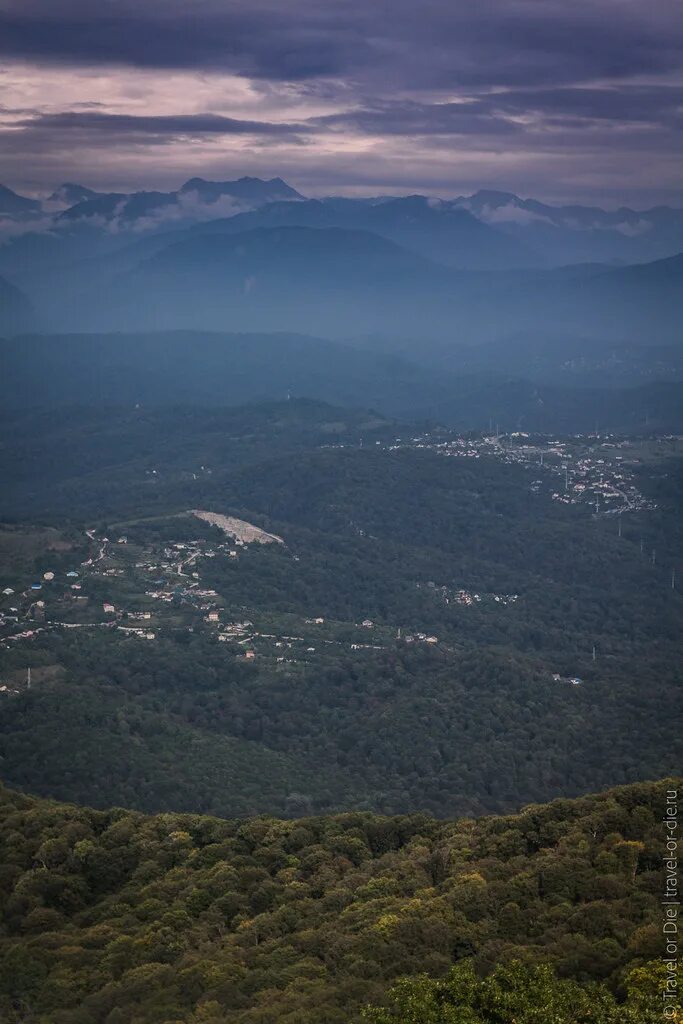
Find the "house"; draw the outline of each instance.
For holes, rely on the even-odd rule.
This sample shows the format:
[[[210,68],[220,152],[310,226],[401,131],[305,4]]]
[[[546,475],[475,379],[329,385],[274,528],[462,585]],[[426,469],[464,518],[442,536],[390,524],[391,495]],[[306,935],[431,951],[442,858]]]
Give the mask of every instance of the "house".
[[[11,588],[8,587],[3,590],[3,594],[7,596],[13,595],[15,591]]]
[[[115,606],[110,603],[103,603],[103,610],[105,614],[115,614]]]
[[[573,685],[581,685],[583,681],[580,677],[575,676],[569,678],[569,682]]]
[[[249,649],[244,652],[244,658],[247,660],[251,660],[255,658],[255,652]]]
[[[74,578],[78,577],[79,573],[76,571],[70,570],[72,571],[67,572],[66,575],[69,578]]]
[[[206,619],[210,622],[219,622],[219,613],[216,611],[210,611]]]
[[[369,628],[373,626],[373,621],[368,619],[364,619],[361,624],[362,627]]]

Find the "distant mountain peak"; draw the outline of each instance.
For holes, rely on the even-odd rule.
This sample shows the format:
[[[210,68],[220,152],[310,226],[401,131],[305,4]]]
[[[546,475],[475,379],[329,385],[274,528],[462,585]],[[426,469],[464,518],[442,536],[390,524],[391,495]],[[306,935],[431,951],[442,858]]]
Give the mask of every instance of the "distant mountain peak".
[[[20,195],[5,185],[0,184],[0,214],[11,215],[16,215],[29,214],[33,212],[39,212],[41,208],[41,204],[39,200]]]
[[[194,177],[185,182],[178,191],[179,195],[189,192],[196,192],[203,196],[213,196],[232,195],[237,198],[250,199],[256,199],[262,202],[286,199],[302,199],[303,197],[280,177],[269,179],[263,179],[251,176],[243,176],[235,180],[219,181],[212,181],[198,177]]]
[[[178,191],[181,193],[194,190],[211,183],[200,177],[194,177],[189,179],[182,185]]]
[[[524,201],[513,193],[495,190],[484,190],[478,191],[470,197],[470,201],[480,204],[484,204],[490,206],[499,206],[511,204],[520,204]]]
[[[69,182],[65,182],[60,185],[48,198],[47,202],[59,202],[71,205],[99,197],[101,194],[90,188],[77,183]]]
[[[417,193],[411,195],[391,197],[375,205],[387,208],[425,210],[441,210],[447,208],[448,203],[441,199]]]

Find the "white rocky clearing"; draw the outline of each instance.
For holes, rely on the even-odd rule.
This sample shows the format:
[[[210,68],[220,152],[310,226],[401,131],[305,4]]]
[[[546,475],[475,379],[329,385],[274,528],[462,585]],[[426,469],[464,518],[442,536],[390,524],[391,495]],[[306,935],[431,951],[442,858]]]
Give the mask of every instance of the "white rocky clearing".
[[[259,543],[263,544],[272,543],[284,544],[283,539],[275,534],[269,533],[250,523],[234,517],[197,509],[191,510],[191,514],[208,523],[219,528],[227,535],[244,543]]]

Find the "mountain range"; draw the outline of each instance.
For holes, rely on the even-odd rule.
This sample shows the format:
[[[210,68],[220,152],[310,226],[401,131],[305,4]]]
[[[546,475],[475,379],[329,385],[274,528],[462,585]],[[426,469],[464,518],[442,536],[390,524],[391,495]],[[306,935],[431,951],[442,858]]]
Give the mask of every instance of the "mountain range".
[[[683,314],[683,211],[662,207],[641,213],[576,206],[554,207],[507,193],[485,192],[443,201],[422,196],[308,199],[280,179],[242,178],[220,183],[194,177],[173,192],[99,193],[73,182],[59,187],[44,203],[0,190],[0,213],[17,230],[0,248],[0,273],[7,283],[0,291],[0,331],[8,335],[22,331],[71,332],[198,330],[224,332],[281,332],[360,342],[363,347],[424,364],[431,371],[479,373],[498,369],[549,384],[631,385],[665,377],[678,362]],[[540,371],[528,373],[523,362],[531,346]],[[661,351],[663,362],[643,351]]]
[[[354,199],[329,198],[304,202],[304,196],[278,177],[267,180],[251,177],[215,182],[195,176],[173,191],[99,192],[78,183],[62,183],[45,201],[21,195],[0,185],[0,222],[16,233],[18,223],[29,229],[39,219],[40,229],[70,235],[74,230],[108,234],[149,233],[237,214],[275,203],[288,206],[270,209],[259,222],[259,226],[299,225],[351,227],[375,231],[455,267],[551,266],[574,262],[645,262],[683,251],[683,210],[664,206],[638,211],[625,207],[614,210],[578,205],[556,206],[503,191],[481,190],[471,195],[442,200],[419,195]]]
[[[188,180],[175,191],[99,192],[80,184],[69,182],[62,184],[43,200],[23,196],[0,184],[0,216],[17,219],[45,214],[55,214],[53,228],[76,222],[91,222],[95,225],[140,230],[158,227],[168,219],[191,221],[199,217],[202,205],[216,206],[215,216],[228,210],[247,209],[266,202],[303,199],[301,195],[278,177],[268,181],[246,176],[234,181],[215,182],[196,177]]]
[[[448,204],[439,204],[419,194],[372,203],[338,198],[309,200],[295,204],[288,202],[271,203],[253,211],[199,225],[192,229],[198,233],[235,233],[262,228],[288,227],[331,228],[368,231],[408,248],[420,255],[448,266],[460,269],[505,269],[515,266],[535,266],[538,261],[536,254],[521,241],[508,236],[478,219],[468,211]]]
[[[597,260],[607,262],[636,262],[652,260],[680,251],[683,228],[683,210],[662,206],[639,211],[624,207],[613,210],[577,205],[555,206],[532,199],[522,199],[511,193],[488,190],[482,190],[473,195],[454,199],[452,206],[469,211],[481,221],[524,243],[550,263],[563,262],[581,262]]]
[[[53,281],[53,295],[45,311],[52,321],[69,330],[150,330],[184,328],[242,331],[291,331],[340,339],[375,334],[391,339],[395,347],[405,338],[409,349],[421,344],[423,359],[436,349],[443,353],[463,344],[490,344],[514,335],[558,330],[616,344],[679,344],[683,309],[683,256],[625,268],[588,265],[577,269],[470,271],[452,269],[374,232],[353,229],[289,226],[218,232],[213,224],[207,233],[189,230],[165,245],[143,243],[87,266],[68,267]]]
[[[189,222],[228,212],[237,212],[270,202],[285,200],[292,201],[304,198],[279,178],[264,181],[256,178],[244,177],[236,181],[214,182],[195,177],[187,181],[176,191],[168,192],[144,191],[131,194],[111,193],[86,197],[58,215],[58,223],[92,222],[121,230],[149,230],[162,227],[169,222]]]

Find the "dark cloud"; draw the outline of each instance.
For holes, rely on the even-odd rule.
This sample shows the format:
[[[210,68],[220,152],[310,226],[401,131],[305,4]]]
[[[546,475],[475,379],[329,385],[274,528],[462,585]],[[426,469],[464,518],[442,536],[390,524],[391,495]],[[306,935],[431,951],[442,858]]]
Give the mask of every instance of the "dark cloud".
[[[621,188],[631,180],[639,190],[678,187],[683,101],[683,23],[680,0],[424,0],[157,0],[0,0],[0,56],[9,70],[20,60],[42,73],[80,70],[104,81],[78,105],[73,94],[61,104],[20,89],[4,111],[0,173],[20,184],[19,168],[30,165],[33,184],[62,166],[70,177],[82,166],[92,166],[100,184],[108,173],[105,154],[111,151],[117,182],[127,179],[125,160],[153,186],[159,173],[201,173],[200,159],[209,159],[222,144],[226,159],[244,159],[244,171],[261,170],[272,147],[270,173],[285,171],[324,188],[333,162],[351,188],[364,182],[391,185],[413,175],[412,187],[427,189],[460,159],[467,175],[479,172],[481,183],[507,188],[545,175],[551,191],[563,173],[562,193],[600,188]],[[146,79],[168,73],[205,80],[236,74],[250,83],[249,100],[243,108],[229,98],[193,101],[176,82],[161,105],[140,106]],[[108,104],[107,77],[130,78],[132,104],[119,89],[117,105]],[[154,166],[159,145],[175,155],[174,168]]]
[[[679,0],[524,0],[427,0],[419,5],[410,0],[317,0],[257,0],[227,3],[214,0],[145,0],[144,5],[130,0],[94,3],[82,0],[5,0],[0,17],[0,53],[6,56],[87,64],[124,64],[140,67],[185,67],[222,69],[265,79],[296,81],[324,77],[394,78],[405,87],[411,82],[417,87],[478,84],[562,83],[599,77],[619,77],[679,69],[683,29]]]
[[[121,135],[140,134],[158,137],[177,137],[207,135],[233,135],[237,134],[294,136],[307,130],[305,126],[261,121],[243,120],[212,114],[164,115],[128,115],[97,112],[65,111],[53,114],[41,114],[16,122],[16,127],[38,132],[69,131],[107,133]]]
[[[519,114],[533,112],[543,116],[563,115],[590,120],[612,121],[625,123],[634,122],[669,124],[680,124],[683,107],[683,86],[653,85],[631,85],[623,83],[617,86],[599,88],[582,86],[550,89],[525,90],[511,89],[488,100],[489,109],[496,109],[502,114]]]
[[[606,128],[616,126],[627,136],[634,136],[645,126],[654,142],[656,129],[675,130],[683,125],[683,86],[623,86],[617,87],[575,87],[496,90],[482,93],[472,92],[458,102],[372,101],[344,112],[311,119],[309,124],[316,127],[378,135],[416,136],[445,135],[515,136],[529,139],[539,132],[555,128],[589,130],[594,124]]]
[[[368,134],[419,136],[438,135],[503,134],[518,133],[522,129],[512,121],[501,116],[486,103],[476,98],[466,102],[425,104],[413,101],[389,101],[371,104],[339,114],[324,116],[310,120],[312,125],[337,130],[352,130]]]
[[[334,14],[332,6],[328,15],[295,10],[297,5],[274,7],[255,4],[217,4],[207,0],[197,0],[191,5],[173,0],[147,0],[144,5],[123,2],[91,4],[90,0],[65,0],[56,11],[53,0],[10,0],[0,14],[0,53],[8,56],[87,65],[122,64],[136,67],[221,69],[258,77],[294,80],[345,71],[362,49],[370,56],[357,27]]]

